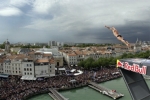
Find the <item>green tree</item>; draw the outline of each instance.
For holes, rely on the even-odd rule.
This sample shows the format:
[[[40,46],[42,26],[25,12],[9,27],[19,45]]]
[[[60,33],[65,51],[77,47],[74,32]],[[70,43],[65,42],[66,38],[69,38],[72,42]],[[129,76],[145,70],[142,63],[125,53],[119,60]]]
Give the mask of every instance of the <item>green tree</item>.
[[[85,61],[80,61],[78,64],[78,66],[80,66],[84,67]]]
[[[0,48],[3,49],[5,49],[5,42],[2,43],[4,44],[0,44]]]
[[[82,68],[90,69],[96,67],[102,67],[100,66],[104,67],[105,66],[106,67],[112,65],[116,65],[116,63],[117,59],[121,59],[132,58],[148,58],[150,55],[150,51],[145,51],[147,52],[134,53],[136,54],[129,53],[125,53],[122,55],[118,57],[102,58],[104,57],[97,59],[99,60],[94,60],[93,58],[89,58],[83,61],[82,61],[77,65],[84,67]]]

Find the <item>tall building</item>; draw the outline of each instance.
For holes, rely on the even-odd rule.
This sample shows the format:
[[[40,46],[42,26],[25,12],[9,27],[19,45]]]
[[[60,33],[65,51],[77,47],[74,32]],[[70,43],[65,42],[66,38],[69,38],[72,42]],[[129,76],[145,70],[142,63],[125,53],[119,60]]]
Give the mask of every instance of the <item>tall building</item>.
[[[48,44],[48,46],[53,47],[53,46],[57,46],[57,42],[55,41],[49,41]]]
[[[63,42],[57,42],[57,47],[62,47],[63,45],[64,47]]]

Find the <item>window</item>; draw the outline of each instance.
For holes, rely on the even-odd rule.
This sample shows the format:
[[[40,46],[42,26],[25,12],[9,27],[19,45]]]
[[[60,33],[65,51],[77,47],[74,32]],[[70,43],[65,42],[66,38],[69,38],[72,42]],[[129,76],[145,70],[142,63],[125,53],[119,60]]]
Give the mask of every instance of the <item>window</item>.
[[[28,64],[27,65],[28,67]]]
[[[24,74],[26,75],[26,71]]]
[[[57,62],[57,66],[59,66],[59,62]]]
[[[32,71],[32,68],[30,68],[30,71]]]
[[[50,71],[51,73],[51,70]]]
[[[16,72],[17,74],[17,71]]]
[[[29,74],[32,75],[32,73]]]
[[[32,64],[29,65],[32,66]]]
[[[29,73],[26,74],[29,75]]]
[[[27,70],[28,71],[29,71],[28,67]]]
[[[24,68],[24,71],[26,71],[26,68]]]

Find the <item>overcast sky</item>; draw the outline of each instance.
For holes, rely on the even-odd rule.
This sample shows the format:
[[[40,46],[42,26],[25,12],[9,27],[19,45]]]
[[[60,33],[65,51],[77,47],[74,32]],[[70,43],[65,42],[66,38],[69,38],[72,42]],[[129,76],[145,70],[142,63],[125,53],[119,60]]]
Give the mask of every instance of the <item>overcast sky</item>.
[[[113,35],[111,31],[104,27],[105,25],[110,26],[114,26],[124,38],[130,42],[135,42],[137,38],[142,41],[146,41],[150,40],[150,0],[0,0],[0,42],[4,41],[8,38],[11,43],[20,42],[47,42],[53,40],[64,42],[69,42],[102,43],[109,43],[116,42],[121,43]]]

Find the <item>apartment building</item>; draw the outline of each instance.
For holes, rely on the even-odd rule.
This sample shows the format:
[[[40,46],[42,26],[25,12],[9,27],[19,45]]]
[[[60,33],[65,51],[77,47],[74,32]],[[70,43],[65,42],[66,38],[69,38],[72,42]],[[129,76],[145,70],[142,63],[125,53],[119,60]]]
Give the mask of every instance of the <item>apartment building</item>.
[[[46,48],[44,48],[40,49],[34,53],[42,53],[38,55],[35,57],[39,59],[40,58],[45,58],[47,56],[47,58],[49,53],[49,58],[52,58],[50,57],[54,58],[55,65],[60,67],[63,66],[63,57],[58,50],[58,48],[50,48],[52,49]],[[47,54],[48,55],[46,55],[46,54]]]
[[[37,59],[35,62],[35,77],[46,77],[55,76],[55,68],[54,59],[53,61],[45,58],[41,59]]]
[[[67,60],[68,65],[76,65],[78,63],[77,59],[78,55],[77,55],[73,52],[69,53],[68,53],[66,57],[66,62]]]
[[[3,73],[11,75],[11,60],[9,59],[5,59],[3,62]]]
[[[22,59],[17,60],[19,59],[14,59],[12,60],[11,61],[11,75],[20,75],[21,77],[22,74],[22,70],[21,72],[22,66]]]
[[[34,66],[34,61],[27,58],[25,58],[22,62],[22,76],[32,76],[33,77],[35,73],[34,70],[35,69]]]
[[[77,49],[71,50],[61,50],[60,53],[64,58],[66,61],[68,65],[77,65],[79,62],[84,60],[90,57],[96,60],[102,57],[106,57],[107,58],[112,57],[116,57],[120,55],[121,54],[116,55],[116,53],[109,50],[108,52],[106,48],[106,50],[101,49],[103,50],[99,50],[96,48],[86,48],[81,50]]]
[[[0,59],[0,74],[4,73],[3,72],[3,59]]]
[[[50,57],[51,55],[44,54],[43,57],[44,58],[36,59],[36,60],[30,56],[22,54],[18,54],[20,55],[12,55],[6,56],[3,60],[1,57],[0,62],[0,74],[17,75],[22,76],[21,79],[26,80],[34,80],[38,77],[48,77],[55,76],[55,63],[54,59]]]

